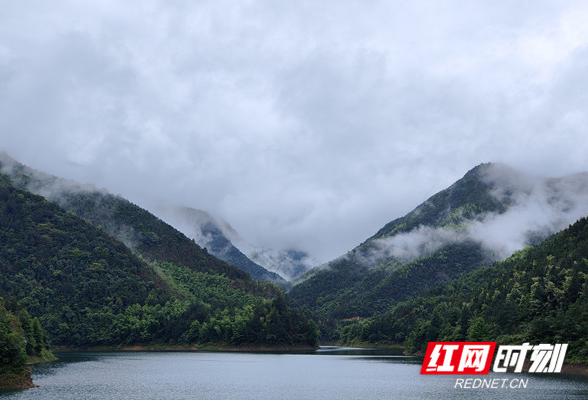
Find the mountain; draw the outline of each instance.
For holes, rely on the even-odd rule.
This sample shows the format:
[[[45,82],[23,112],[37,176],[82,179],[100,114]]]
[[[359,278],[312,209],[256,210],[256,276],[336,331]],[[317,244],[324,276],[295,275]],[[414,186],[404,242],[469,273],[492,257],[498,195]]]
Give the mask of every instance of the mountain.
[[[566,361],[588,363],[588,350],[586,343],[588,332],[588,218],[582,218],[568,228],[538,244],[516,252],[506,260],[477,270],[417,298],[396,304],[385,312],[364,320],[349,321],[341,330],[341,339],[347,343],[376,342],[399,343],[414,351],[423,351],[429,341],[496,341],[500,344],[545,343],[569,343]]]
[[[134,206],[130,207],[125,200],[110,194],[104,189],[98,189],[94,186],[66,180],[30,168],[21,164],[4,153],[0,153],[0,163],[2,163],[2,171],[10,176],[14,184],[57,203],[66,210],[70,210],[100,226],[131,248],[139,247],[145,252],[145,241],[159,240],[151,236],[153,226],[137,226],[129,216],[131,212],[138,216],[147,212]],[[179,207],[174,209],[160,207],[160,211],[172,224],[202,247],[206,247],[214,256],[248,273],[256,280],[267,281],[286,286],[286,281],[277,274],[268,271],[250,260],[234,246],[224,235],[219,223],[206,213],[202,211]],[[171,230],[162,221],[154,221],[159,229],[163,229],[165,235],[176,235],[175,229]]]
[[[228,236],[237,234],[231,226],[224,221],[220,221],[213,217],[205,211],[184,207],[158,207],[157,212],[162,218],[189,237],[195,240],[196,243],[205,248],[212,254],[218,258],[250,274],[252,278],[256,280],[272,282],[283,287],[287,287],[287,281],[275,272],[271,272],[251,260],[236,247],[232,243]]]
[[[271,283],[253,281],[248,274],[214,257],[181,233],[148,212],[122,198],[103,191],[85,190],[78,185],[51,178],[55,185],[48,196],[53,202],[22,188],[37,185],[41,182],[20,164],[6,165],[2,162],[2,171],[10,170],[10,175],[0,175],[0,296],[24,307],[41,322],[52,345],[79,347],[132,344],[167,345],[171,344],[260,345],[313,345],[316,339],[314,324],[299,310],[291,305],[283,292]],[[57,192],[56,187],[69,189]],[[48,189],[45,181],[40,187]]]
[[[154,208],[159,216],[189,237],[195,240],[200,246],[205,247],[214,255],[230,264],[238,267],[249,273],[254,279],[273,282],[286,289],[291,286],[288,281],[295,279],[309,270],[312,265],[317,265],[306,252],[295,249],[289,249],[281,250],[264,248],[250,244],[244,240],[232,226],[225,221],[212,216],[207,212],[186,207],[166,207],[161,205]]]
[[[307,254],[298,250],[284,250],[262,249],[245,242],[229,224],[213,217],[204,211],[183,207],[171,207],[159,205],[154,208],[159,216],[168,223],[201,246],[206,248],[216,257],[248,273],[256,280],[273,282],[284,288],[290,288],[289,280],[295,278],[308,270],[313,262]],[[82,184],[54,176],[25,166],[12,158],[6,153],[0,152],[1,171],[9,175],[15,185],[56,202],[66,209],[74,211],[85,218],[96,221],[112,234],[132,247],[137,243],[137,232],[132,231],[128,225],[122,226],[113,219],[109,209],[98,210],[101,199],[111,202],[111,196],[106,189],[99,189],[90,184]],[[86,215],[84,210],[77,209],[71,198],[76,196],[79,198],[92,196],[96,204],[91,214]],[[246,249],[246,255],[240,249]]]
[[[83,185],[76,182],[65,180],[27,167],[4,155],[0,159],[1,171],[9,176],[12,185],[39,195],[95,225],[122,242],[130,249],[151,261],[173,261],[180,262],[200,272],[224,274],[233,279],[247,279],[247,274],[211,256],[184,235],[171,226],[145,210],[119,196],[112,195],[104,189],[98,190],[92,185]]]
[[[425,291],[448,282],[481,267],[503,259],[527,245],[537,243],[588,213],[588,174],[578,174],[560,178],[544,178],[528,176],[501,164],[480,164],[448,188],[432,196],[408,214],[387,224],[374,235],[345,255],[310,272],[289,293],[295,300],[315,311],[320,320],[342,320],[357,317],[366,317],[383,312],[396,303],[416,296]]]

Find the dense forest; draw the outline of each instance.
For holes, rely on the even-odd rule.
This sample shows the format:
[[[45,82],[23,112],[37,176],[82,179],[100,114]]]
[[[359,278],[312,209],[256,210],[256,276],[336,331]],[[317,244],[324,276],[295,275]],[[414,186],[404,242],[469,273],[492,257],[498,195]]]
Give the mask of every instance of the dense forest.
[[[102,221],[113,226],[101,226],[98,220],[82,219],[72,211],[67,211],[42,197],[13,186],[7,176],[0,175],[0,295],[21,305],[40,321],[52,345],[69,347],[118,346],[125,344],[173,344],[238,346],[247,345],[313,346],[316,342],[316,328],[311,320],[289,302],[282,291],[273,284],[252,281],[248,274],[213,257],[179,232],[147,212],[123,199],[109,195],[102,199],[92,196],[72,196],[66,200],[80,209],[96,211],[96,206],[113,216]],[[127,246],[106,231],[112,230],[117,236],[126,235]]]
[[[437,288],[418,298],[396,304],[387,311],[367,319],[350,321],[340,329],[340,339],[346,342],[393,343],[401,344],[414,351],[423,351],[429,341],[497,341],[502,344],[520,344],[526,342],[569,343],[567,361],[588,363],[588,219],[583,218],[562,232],[537,245],[519,251],[505,261],[480,269],[444,286]]]
[[[25,308],[15,311],[7,309],[4,299],[0,298],[0,388],[28,388],[34,386],[26,362],[47,361],[55,358],[48,349],[48,344],[38,318],[32,318]]]
[[[413,261],[403,264],[391,260],[374,269],[360,268],[350,260],[344,258],[333,263],[337,269],[337,275],[331,270],[317,272],[312,279],[301,283],[290,292],[293,297],[314,311],[314,315],[321,328],[322,340],[334,341],[338,339],[337,327],[340,321],[368,317],[384,312],[397,303],[417,296],[421,293],[449,282],[484,265],[485,253],[478,244],[471,242],[462,242],[446,246],[430,255],[420,257]]]

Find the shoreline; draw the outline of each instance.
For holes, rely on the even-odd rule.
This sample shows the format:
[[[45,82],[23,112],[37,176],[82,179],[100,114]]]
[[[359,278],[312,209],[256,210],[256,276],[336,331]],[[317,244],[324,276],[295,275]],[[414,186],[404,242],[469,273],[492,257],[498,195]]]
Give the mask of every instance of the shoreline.
[[[576,364],[563,363],[562,369],[561,373],[564,374],[573,375],[584,376],[588,376],[588,364],[584,363]]]
[[[126,345],[124,346],[98,346],[80,347],[58,346],[52,348],[51,352],[93,352],[118,351],[171,352],[196,352],[200,351],[233,352],[285,352],[283,351],[293,352],[300,351],[300,352],[317,350],[319,347],[307,346],[290,346],[282,345],[278,346],[256,345],[231,346],[213,345],[204,345],[200,346],[186,345]]]

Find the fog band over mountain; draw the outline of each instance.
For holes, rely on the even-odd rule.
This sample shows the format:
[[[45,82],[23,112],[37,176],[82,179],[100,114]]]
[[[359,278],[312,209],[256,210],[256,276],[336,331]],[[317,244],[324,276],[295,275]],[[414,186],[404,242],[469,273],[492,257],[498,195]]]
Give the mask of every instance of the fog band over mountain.
[[[493,188],[490,193],[495,199],[507,206],[506,212],[485,212],[472,219],[464,219],[456,226],[446,226],[434,227],[422,225],[408,232],[374,240],[372,248],[362,258],[366,265],[374,265],[374,261],[388,259],[392,257],[404,261],[411,260],[423,255],[430,254],[446,245],[470,240],[481,244],[483,248],[493,254],[496,261],[505,259],[517,250],[534,243],[565,228],[588,213],[588,174],[584,173],[558,178],[544,178],[525,175],[500,164],[493,164],[483,172],[483,180]]]

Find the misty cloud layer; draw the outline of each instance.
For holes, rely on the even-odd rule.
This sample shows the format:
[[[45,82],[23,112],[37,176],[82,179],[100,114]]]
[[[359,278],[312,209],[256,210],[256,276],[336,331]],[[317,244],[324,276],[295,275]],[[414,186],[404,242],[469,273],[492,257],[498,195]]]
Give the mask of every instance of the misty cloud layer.
[[[485,161],[502,161],[518,169],[544,176],[559,176],[588,170],[587,112],[588,4],[582,1],[551,2],[377,1],[276,2],[266,1],[234,2],[222,1],[170,2],[151,0],[70,2],[60,1],[3,2],[0,17],[0,148],[25,164],[61,177],[105,187],[142,206],[159,202],[205,210],[229,221],[246,240],[270,248],[302,248],[323,262],[346,252],[391,220],[405,214],[425,198],[450,185],[472,167]]]
[[[566,228],[580,218],[588,215],[588,174],[584,173],[558,178],[543,178],[521,174],[503,165],[492,165],[484,178],[486,182],[494,185],[493,195],[497,200],[504,201],[507,197],[513,204],[503,213],[486,213],[472,220],[467,220],[458,228],[421,226],[407,233],[397,235],[375,241],[373,250],[362,258],[367,265],[393,257],[400,260],[411,260],[425,254],[430,254],[446,245],[470,240],[479,243],[498,260],[503,260],[514,252]]]

